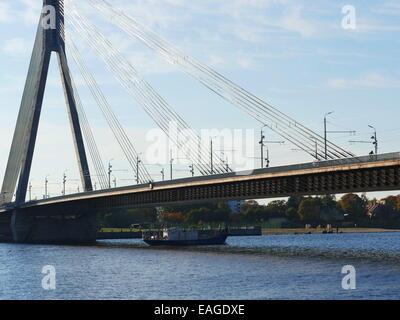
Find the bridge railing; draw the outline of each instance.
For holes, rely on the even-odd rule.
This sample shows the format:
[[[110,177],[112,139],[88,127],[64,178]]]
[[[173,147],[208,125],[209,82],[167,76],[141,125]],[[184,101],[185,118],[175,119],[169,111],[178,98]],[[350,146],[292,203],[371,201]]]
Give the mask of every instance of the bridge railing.
[[[210,180],[210,181],[242,175],[253,175],[269,173],[274,173],[296,171],[318,168],[367,163],[395,160],[400,160],[400,152],[393,152],[395,153],[390,153],[375,155],[370,155],[351,158],[346,158],[334,160],[318,161],[307,163],[274,167],[256,169],[249,171],[237,172],[233,172],[222,174],[216,174],[208,176],[203,176],[183,178],[166,181],[154,182],[151,183],[154,186],[162,186],[173,185],[181,183],[187,183],[206,180]],[[98,194],[100,195],[111,190],[105,189],[107,190],[100,190],[94,191],[55,197],[49,199],[32,201],[23,205],[26,205],[44,202],[49,200],[54,201],[65,199],[73,198],[77,196],[83,196],[91,194]],[[140,188],[149,187],[150,183],[147,184],[143,184],[113,188],[112,191],[115,192]],[[14,202],[0,207],[0,212],[12,210],[15,205]]]

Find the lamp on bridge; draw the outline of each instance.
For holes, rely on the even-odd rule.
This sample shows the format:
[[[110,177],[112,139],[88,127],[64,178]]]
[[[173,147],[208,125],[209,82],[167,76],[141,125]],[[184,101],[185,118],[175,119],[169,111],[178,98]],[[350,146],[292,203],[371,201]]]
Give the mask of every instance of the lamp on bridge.
[[[108,165],[108,186],[110,190],[111,188],[111,178],[112,168],[111,161],[115,160],[113,158],[109,160]]]
[[[327,116],[335,112],[333,111],[329,112],[324,115],[324,146],[325,156],[325,160],[329,159],[328,158],[327,151]]]
[[[371,136],[372,141],[372,143],[374,146],[375,154],[378,154],[378,146],[377,133],[376,128],[371,125],[369,125],[367,126],[371,128],[374,130],[374,134],[375,135]],[[371,142],[371,141],[359,141],[351,140],[348,142],[353,143],[365,143],[370,144]],[[373,155],[374,153],[374,151],[372,151],[368,154]]]
[[[270,163],[269,150],[267,146],[267,156],[268,157],[264,158],[264,148],[266,145],[267,144],[283,144],[286,142],[282,141],[269,141],[265,140],[265,136],[263,130],[264,127],[268,125],[264,124],[261,128],[260,134],[261,132],[261,138],[259,142],[260,146],[260,154],[261,164],[261,168],[264,168],[264,161],[266,161],[266,167],[268,168]]]
[[[378,147],[377,132],[375,127],[371,125],[367,125],[374,130],[374,135],[370,138],[373,140],[373,144],[375,147],[375,154],[378,154]]]

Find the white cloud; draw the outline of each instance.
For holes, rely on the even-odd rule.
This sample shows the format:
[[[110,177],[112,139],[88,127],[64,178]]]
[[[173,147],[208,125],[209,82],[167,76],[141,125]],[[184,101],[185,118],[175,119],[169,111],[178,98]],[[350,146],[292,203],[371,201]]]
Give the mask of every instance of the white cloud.
[[[395,79],[390,77],[386,77],[378,73],[371,72],[354,79],[337,78],[329,80],[328,83],[329,86],[335,88],[349,89],[352,88],[400,88],[400,80]]]
[[[0,3],[0,22],[9,22],[11,19],[12,21],[11,10],[8,4],[4,3]]]
[[[0,3],[0,23],[11,23],[22,22],[26,24],[37,24],[40,16],[41,7],[42,5],[42,1],[32,0],[25,0],[13,1],[9,0],[9,2],[13,4],[12,6],[6,3]]]
[[[21,10],[19,13],[20,18],[26,23],[31,24],[37,24],[39,19],[42,5],[42,1],[32,0],[21,0],[19,1],[23,3],[21,5],[24,9],[25,10]]]
[[[400,2],[398,1],[394,2],[390,2],[383,4],[379,4],[379,8],[375,10],[376,13],[390,15],[400,15]]]
[[[12,38],[14,39],[6,40],[4,44],[2,50],[7,54],[15,56],[19,56],[27,54],[30,50],[31,49],[31,45],[30,41],[27,40],[22,38]]]
[[[291,7],[286,13],[280,21],[276,25],[287,30],[295,32],[299,34],[303,37],[310,37],[316,35],[316,29],[310,21],[306,20],[302,17],[302,7]]]

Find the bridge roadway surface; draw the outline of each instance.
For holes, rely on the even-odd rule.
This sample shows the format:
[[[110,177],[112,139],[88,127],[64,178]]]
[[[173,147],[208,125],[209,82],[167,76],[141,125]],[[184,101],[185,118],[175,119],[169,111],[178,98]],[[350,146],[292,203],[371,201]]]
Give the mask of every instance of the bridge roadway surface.
[[[229,173],[187,178],[101,190],[26,202],[19,205],[13,203],[0,207],[0,213],[10,212],[16,209],[20,210],[27,214],[37,215],[39,213],[45,215],[81,214],[94,211],[98,212],[115,208],[134,207],[179,203],[189,203],[211,201],[225,201],[239,199],[253,199],[283,197],[293,195],[313,195],[352,192],[400,190],[400,152],[377,155],[373,155],[335,160],[323,161]]]

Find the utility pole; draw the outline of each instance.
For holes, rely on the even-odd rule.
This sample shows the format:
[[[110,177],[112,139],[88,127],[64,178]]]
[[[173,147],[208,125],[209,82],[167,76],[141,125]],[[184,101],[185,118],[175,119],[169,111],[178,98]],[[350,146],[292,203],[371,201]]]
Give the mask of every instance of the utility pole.
[[[46,175],[45,180],[45,193],[44,198],[47,199],[48,197],[48,180]]]
[[[170,152],[170,180],[174,179],[173,178],[173,163],[174,159],[172,157],[172,149]]]
[[[375,153],[377,156],[378,152],[378,146],[377,133],[376,128],[371,125],[367,125],[374,130],[374,134],[371,138],[373,141],[373,143],[375,147]]]
[[[327,149],[327,116],[333,113],[335,111],[333,111],[326,113],[324,116],[324,144],[325,160],[329,159],[328,158]],[[318,157],[317,158],[318,160]]]
[[[193,178],[194,176],[194,164],[190,164],[192,165],[189,165],[191,175],[192,175]]]
[[[160,172],[162,177],[162,181],[165,181],[165,172],[163,167]]]
[[[111,178],[112,168],[111,161],[114,159],[110,159],[108,165],[108,186],[110,190],[111,188]]]
[[[266,161],[266,168],[269,168],[270,161],[269,154],[269,149],[267,146],[266,152],[267,150],[267,155],[265,159]]]
[[[140,161],[139,156],[137,156],[136,159],[136,183],[139,184],[139,164],[141,163],[141,159]]]
[[[365,143],[369,144],[372,143],[374,147],[374,151],[371,151],[370,154],[378,154],[378,144],[377,133],[376,129],[372,125],[368,125],[368,127],[372,128],[374,131],[374,133],[372,137],[371,138],[372,142],[370,141],[357,141],[351,140],[348,142],[353,143]]]
[[[267,163],[266,167],[269,167],[270,162],[269,155],[269,151],[267,147],[267,158],[264,158],[264,147],[265,147],[267,143],[271,143],[282,144],[285,142],[283,141],[269,141],[265,140],[265,136],[263,130],[263,128],[267,125],[265,125],[261,128],[260,135],[260,142],[259,140],[260,148],[260,154],[261,168],[264,168],[264,160],[268,162]]]
[[[113,176],[114,178],[113,180],[114,186],[115,189],[117,186],[117,180],[115,176]]]
[[[64,171],[63,178],[63,188],[62,195],[64,195],[65,197],[66,189],[65,191],[66,183],[66,179],[67,177],[65,172]]]
[[[325,160],[328,160],[327,140],[327,134],[330,133],[348,133],[351,135],[355,135],[356,133],[357,132],[353,130],[337,131],[327,131],[327,116],[335,112],[333,111],[326,113],[324,117],[324,154]],[[317,156],[317,160],[319,160]]]
[[[29,184],[29,201],[33,200],[32,199],[32,192],[31,194],[32,190],[32,185],[30,181]]]
[[[210,140],[210,162],[211,160],[210,166],[211,170],[211,174],[214,174],[213,163],[213,137],[211,137]]]
[[[261,166],[259,167],[263,168],[264,166],[263,162],[264,158],[264,141],[265,137],[263,133],[263,129],[265,126],[265,125],[261,128],[260,132],[260,136],[261,135],[259,143],[260,145],[260,154]]]

